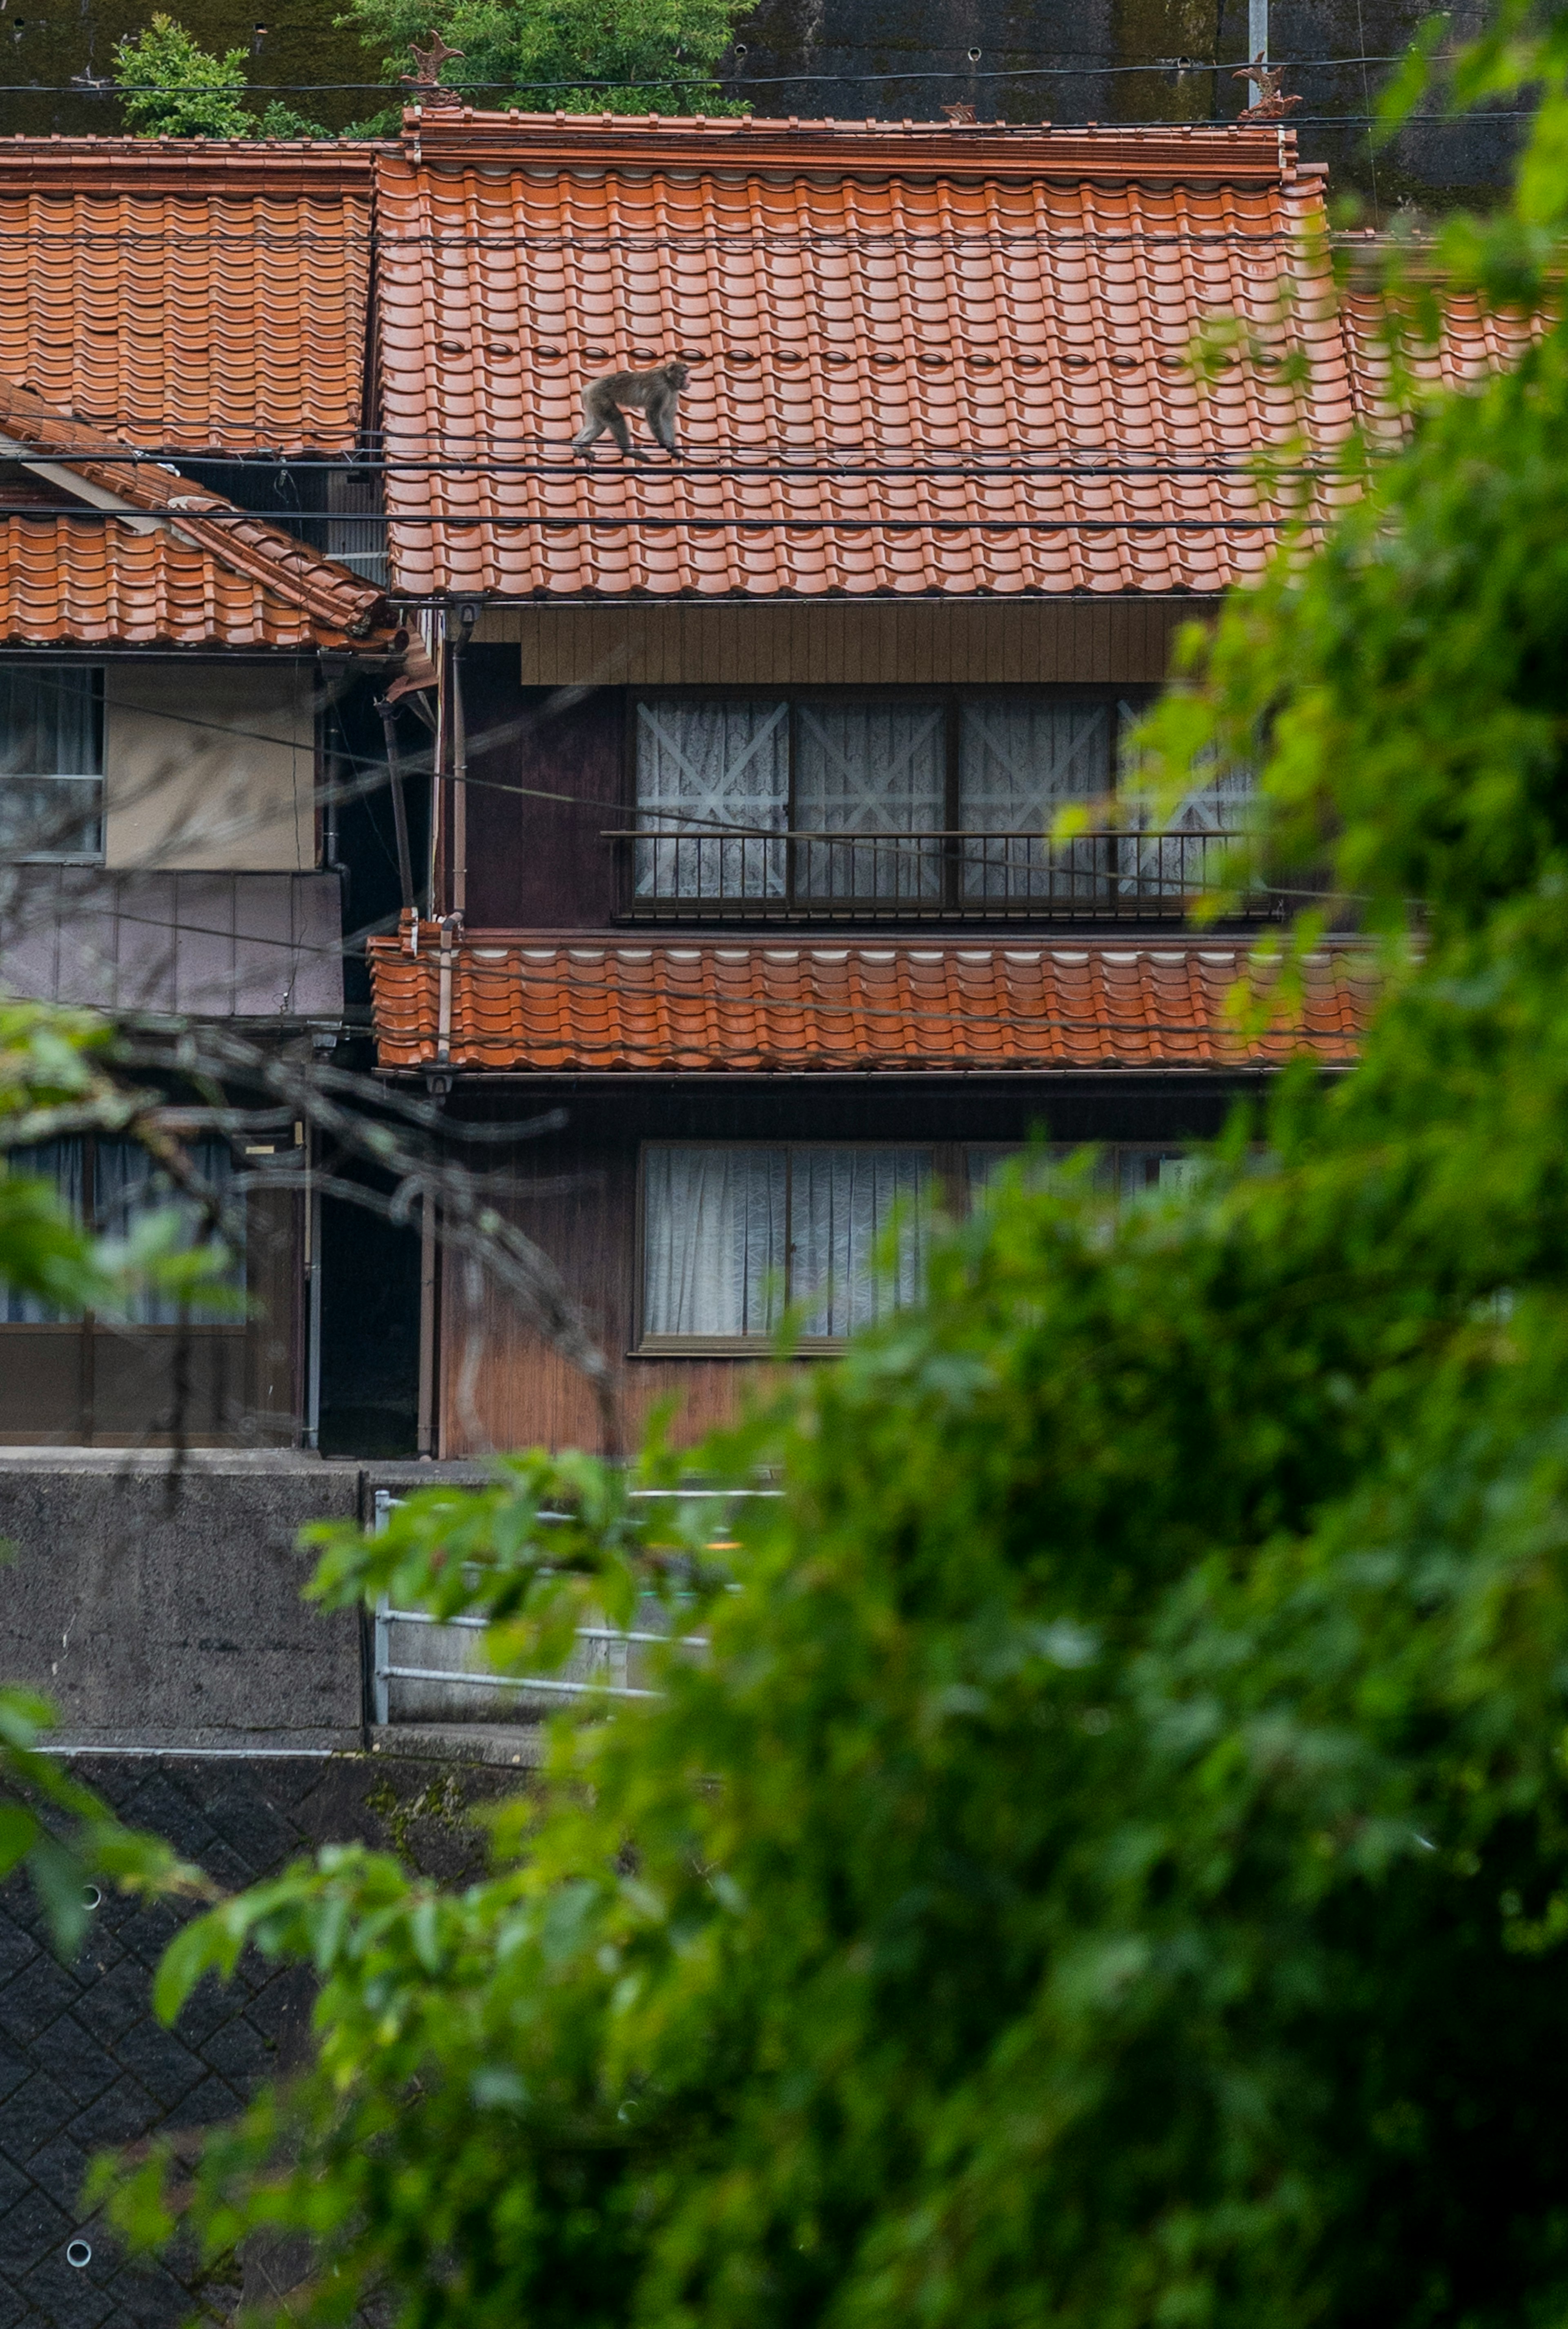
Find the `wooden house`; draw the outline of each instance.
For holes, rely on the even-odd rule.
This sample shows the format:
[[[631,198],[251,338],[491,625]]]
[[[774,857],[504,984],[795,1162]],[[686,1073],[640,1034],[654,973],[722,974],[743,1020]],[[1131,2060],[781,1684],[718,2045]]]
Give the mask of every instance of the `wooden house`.
[[[1351,1063],[1365,988],[1355,938],[1328,943],[1309,966],[1305,1014],[1240,1044],[1223,1010],[1273,898],[1200,931],[1188,912],[1248,812],[1248,772],[1215,772],[1158,832],[1117,821],[1129,732],[1166,675],[1174,633],[1261,570],[1289,523],[1333,506],[1335,451],[1378,408],[1380,353],[1369,307],[1332,293],[1321,179],[1283,130],[1024,131],[874,122],[638,121],[472,114],[454,108],[409,115],[401,150],[379,160],[377,327],[392,588],[438,609],[446,646],[430,909],[372,946],[379,1065],[443,1095],[455,1137],[483,1122],[497,1202],[553,1258],[621,1378],[628,1424],[673,1396],[685,1433],[723,1416],[789,1306],[804,1360],[918,1291],[926,1220],[976,1202],[997,1157],[1029,1139],[1100,1144],[1122,1186],[1167,1179],[1243,1092],[1304,1049],[1332,1072]],[[425,1298],[422,1444],[439,1455],[597,1438],[588,1387],[468,1261],[431,1247]],[[573,457],[581,388],[598,372],[682,360],[681,458]],[[1194,338],[1217,315],[1244,328],[1211,386],[1194,372]],[[1497,354],[1473,315],[1431,361],[1461,376]],[[1258,455],[1300,440],[1295,483],[1262,480]],[[891,1270],[875,1259],[893,1220],[903,1240]],[[1047,837],[1075,803],[1084,827],[1068,842]]]
[[[340,888],[322,796],[326,669],[340,673],[387,641],[378,574],[324,553],[348,546],[339,486],[361,442],[373,158],[361,151],[229,148],[131,140],[12,141],[0,147],[0,230],[19,253],[0,310],[0,989],[52,1002],[99,1005],[154,1029],[211,1022],[268,1047],[335,1044],[344,1013]],[[126,1446],[150,1440],[290,1445],[310,1430],[318,1232],[305,1126],[286,1121],[242,1144],[204,1140],[199,1159],[217,1183],[245,1184],[239,1283],[248,1303],[185,1315],[146,1297],[128,1321],[61,1315],[21,1293],[0,1294],[0,1441]],[[73,1212],[110,1230],[128,1230],[155,1193],[146,1152],[124,1138],[73,1134],[10,1161],[53,1177]],[[293,504],[302,514],[294,531],[252,512]]]

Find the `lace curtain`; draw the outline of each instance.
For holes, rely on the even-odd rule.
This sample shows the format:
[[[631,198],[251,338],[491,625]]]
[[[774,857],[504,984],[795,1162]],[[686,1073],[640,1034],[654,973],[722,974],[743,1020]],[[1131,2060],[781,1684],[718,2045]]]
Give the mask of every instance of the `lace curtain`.
[[[1091,897],[1104,893],[1110,868],[1106,841],[1089,837],[1051,850],[1045,839],[1056,814],[1072,802],[1101,803],[1111,790],[1114,717],[1108,704],[1006,698],[992,705],[970,702],[963,706],[960,727],[960,820],[966,834],[1014,836],[965,841],[963,852],[963,895],[967,900],[1028,896]]]
[[[645,1155],[645,1332],[653,1336],[762,1337],[777,1325],[784,1303],[815,1303],[802,1330],[808,1338],[840,1337],[919,1297],[924,1283],[930,1193],[930,1164],[927,1152],[866,1146],[849,1147],[652,1146]],[[882,1243],[895,1219],[899,1236],[890,1271],[878,1268]]]
[[[807,703],[798,712],[796,826],[802,834],[869,836],[864,846],[805,840],[797,843],[796,894],[811,898],[937,898],[941,889],[940,842],[898,837],[940,832],[945,825],[946,715],[940,705],[863,704],[832,708]]]
[[[721,1336],[766,1334],[776,1323],[781,1303],[786,1240],[786,1156],[781,1149],[706,1146],[649,1148],[645,1160],[645,1331],[654,1334]]]
[[[781,837],[787,827],[789,801],[789,706],[782,702],[645,702],[638,706],[637,758],[638,825],[651,834],[636,844],[635,886],[638,897],[717,899],[782,895],[785,881],[785,844]],[[704,837],[703,827],[750,827],[729,838]]]

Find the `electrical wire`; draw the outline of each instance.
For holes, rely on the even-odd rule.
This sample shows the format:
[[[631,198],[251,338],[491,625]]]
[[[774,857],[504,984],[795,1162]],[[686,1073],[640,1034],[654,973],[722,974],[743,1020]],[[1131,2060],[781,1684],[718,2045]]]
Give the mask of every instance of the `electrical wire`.
[[[939,510],[925,515],[886,517],[816,512],[783,516],[591,512],[586,514],[428,512],[395,513],[374,519],[355,514],[353,523],[465,529],[575,531],[587,528],[623,531],[632,527],[702,533],[730,530],[817,533],[828,527],[856,532],[928,533],[1190,532],[1265,531],[1287,527],[1299,521],[1254,517],[1202,518],[1185,517],[1084,519],[950,516]],[[112,523],[143,512],[99,511],[79,504],[67,512],[0,511],[0,518],[76,516]],[[484,598],[484,589],[451,594]],[[233,513],[234,517],[254,518],[254,513]]]
[[[655,71],[635,80],[585,76],[551,80],[473,80],[442,85],[458,99],[470,92],[598,90],[609,91],[661,88],[837,86],[950,80],[987,82],[1050,78],[1104,79],[1154,75],[1165,78],[1242,68],[1248,59],[1176,57],[1131,64],[1071,64],[1006,68],[983,67],[966,59],[949,67],[752,74],[721,70]],[[66,84],[0,84],[0,95],[37,93],[121,98],[129,94],[191,95],[373,94],[410,104],[415,93],[391,80],[161,84],[115,79],[86,86],[75,80]],[[1292,58],[1286,66],[1291,71],[1402,64],[1407,52]]]

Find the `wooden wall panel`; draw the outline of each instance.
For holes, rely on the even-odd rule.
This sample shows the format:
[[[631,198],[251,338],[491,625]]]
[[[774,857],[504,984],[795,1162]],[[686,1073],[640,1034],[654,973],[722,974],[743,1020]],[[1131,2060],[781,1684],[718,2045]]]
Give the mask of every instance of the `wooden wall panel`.
[[[1167,675],[1172,640],[1182,624],[1212,617],[1218,601],[1195,598],[827,601],[530,605],[490,608],[482,617],[475,639],[520,650],[520,677],[524,686],[716,684],[1157,684]]]
[[[513,654],[495,649],[471,655],[477,669],[464,677],[470,740],[468,834],[468,919],[474,929],[602,927],[614,902],[614,863],[610,846],[599,836],[622,822],[624,696],[612,687],[557,705],[546,688],[519,694]]]
[[[553,1259],[582,1308],[593,1334],[616,1367],[626,1444],[635,1447],[652,1407],[672,1397],[679,1405],[674,1436],[684,1445],[730,1419],[748,1383],[765,1382],[778,1372],[770,1364],[727,1360],[627,1360],[631,1332],[635,1229],[636,1149],[552,1140],[507,1155],[494,1202]],[[600,1421],[594,1393],[582,1375],[530,1328],[516,1299],[461,1255],[449,1250],[443,1259],[440,1453],[445,1457],[480,1456],[535,1446],[601,1450]]]

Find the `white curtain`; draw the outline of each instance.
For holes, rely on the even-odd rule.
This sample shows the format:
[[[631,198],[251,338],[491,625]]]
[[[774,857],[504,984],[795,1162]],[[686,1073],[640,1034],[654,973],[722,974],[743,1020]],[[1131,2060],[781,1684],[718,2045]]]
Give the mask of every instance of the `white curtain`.
[[[82,1214],[84,1143],[80,1136],[14,1150],[0,1157],[0,1170],[22,1177],[39,1179],[52,1184],[61,1205],[72,1220],[80,1224]],[[33,1325],[65,1323],[74,1315],[0,1282],[0,1319],[8,1324]]]
[[[767,836],[786,831],[789,802],[789,723],[787,704],[779,702],[701,702],[639,703],[637,740],[638,825],[660,835],[636,844],[636,892],[638,897],[717,900],[782,895],[785,876],[785,843]],[[742,825],[753,831],[728,839],[702,837],[704,826]]]
[[[100,850],[102,753],[99,674],[94,669],[61,665],[27,667],[0,665],[0,847],[14,854],[49,859],[94,857]]]
[[[940,894],[941,849],[938,841],[913,842],[902,836],[939,832],[945,826],[945,713],[940,706],[871,704],[834,707],[810,703],[798,710],[796,823],[804,834],[883,836],[879,844],[850,847],[842,841],[797,843],[796,894],[814,898],[935,898]]]
[[[651,1335],[732,1336],[766,1334],[777,1321],[782,1297],[786,1240],[786,1155],[780,1147],[651,1147],[645,1154],[645,1331]]]
[[[1073,801],[1093,803],[1105,799],[1111,787],[1113,721],[1108,704],[1005,698],[995,704],[972,702],[963,705],[960,726],[960,822],[967,834],[1025,836],[965,842],[963,891],[968,900],[1052,896],[1091,899],[1104,892],[1110,862],[1105,842],[1088,838],[1050,851],[1045,838],[1056,813]]]
[[[135,1142],[102,1138],[96,1143],[95,1187],[99,1224],[104,1234],[117,1238],[129,1237],[138,1219],[156,1210],[172,1209],[181,1217],[183,1248],[195,1245],[203,1224],[202,1209],[194,1200],[173,1190],[143,1147]],[[208,1138],[191,1143],[189,1153],[197,1174],[222,1201],[227,1197],[232,1174],[231,1154],[225,1142]],[[164,1325],[180,1323],[180,1306],[166,1295],[146,1289],[137,1296],[126,1314],[134,1325]],[[241,1247],[221,1283],[234,1289],[243,1289],[242,1207],[231,1202],[224,1207],[230,1248]],[[233,1311],[211,1303],[194,1303],[185,1314],[188,1324],[239,1323]]]
[[[919,1299],[923,1292],[929,1231],[930,1164],[927,1152],[865,1146],[833,1148],[803,1147],[791,1151],[791,1299],[817,1301],[802,1329],[808,1336],[841,1337]],[[896,1219],[898,1238],[890,1268],[880,1267],[883,1240]]]
[[[645,1332],[653,1336],[762,1336],[777,1325],[783,1301],[814,1303],[802,1332],[808,1337],[842,1337],[922,1296],[931,1199],[930,1153],[869,1146],[775,1148],[732,1146],[650,1147],[645,1154]],[[883,1268],[881,1246],[896,1221],[896,1246],[889,1268]]]

